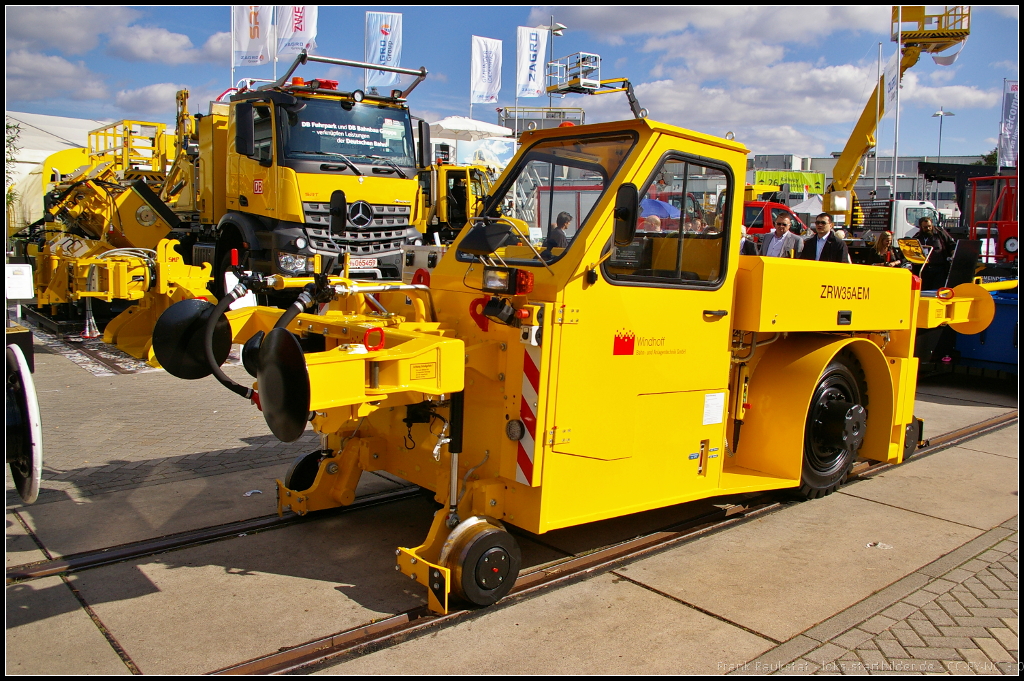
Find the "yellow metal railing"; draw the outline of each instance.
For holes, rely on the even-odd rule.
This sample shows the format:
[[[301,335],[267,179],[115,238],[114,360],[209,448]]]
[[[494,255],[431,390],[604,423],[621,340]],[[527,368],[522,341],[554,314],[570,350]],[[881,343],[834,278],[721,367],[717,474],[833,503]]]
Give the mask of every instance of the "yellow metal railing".
[[[166,172],[168,163],[166,132],[166,125],[162,123],[123,120],[111,125],[88,132],[89,155],[97,162],[114,161],[118,169],[151,171],[162,174]]]
[[[943,12],[935,14],[928,14],[925,6],[892,6],[891,39],[896,42],[919,44],[927,51],[932,53],[943,51],[963,40],[970,34],[971,6],[959,6],[945,7]]]

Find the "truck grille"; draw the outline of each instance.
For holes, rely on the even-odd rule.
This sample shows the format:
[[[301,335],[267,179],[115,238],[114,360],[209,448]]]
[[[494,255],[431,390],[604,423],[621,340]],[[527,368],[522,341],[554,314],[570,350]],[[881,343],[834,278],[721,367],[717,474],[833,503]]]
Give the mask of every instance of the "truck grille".
[[[310,245],[317,250],[349,254],[358,257],[374,256],[398,252],[408,239],[414,239],[418,233],[410,224],[411,207],[406,205],[370,204],[373,214],[370,223],[360,229],[349,221],[344,232],[339,235],[331,234],[329,227],[330,223],[329,204],[304,202],[303,207]]]

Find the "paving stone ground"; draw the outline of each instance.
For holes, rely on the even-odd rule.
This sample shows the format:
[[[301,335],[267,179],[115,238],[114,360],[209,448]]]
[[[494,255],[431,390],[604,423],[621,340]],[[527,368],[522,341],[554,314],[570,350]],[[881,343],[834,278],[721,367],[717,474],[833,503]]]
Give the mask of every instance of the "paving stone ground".
[[[94,373],[49,345],[37,344],[34,377],[42,417],[44,464],[42,483],[37,505],[244,469],[278,465],[317,448],[318,439],[311,429],[295,442],[285,444],[272,435],[260,412],[245,400],[227,391],[211,377],[192,381],[178,379],[161,370],[126,375]],[[253,381],[241,366],[226,366],[225,373],[242,384]],[[7,508],[22,506],[7,473]]]
[[[771,650],[733,672],[743,674],[952,674],[1017,674],[1019,666],[1018,629],[1019,618],[1017,517],[875,594],[874,595]]]

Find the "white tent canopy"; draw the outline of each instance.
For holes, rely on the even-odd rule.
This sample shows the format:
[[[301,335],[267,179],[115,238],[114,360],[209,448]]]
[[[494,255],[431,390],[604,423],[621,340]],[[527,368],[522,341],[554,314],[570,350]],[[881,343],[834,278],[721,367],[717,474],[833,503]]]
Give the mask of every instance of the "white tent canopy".
[[[510,137],[514,132],[509,128],[461,116],[451,116],[435,122],[430,125],[431,138],[471,142],[493,137]]]
[[[812,195],[810,198],[794,206],[791,206],[791,210],[795,213],[807,213],[815,216],[823,212],[823,200],[821,195]]]

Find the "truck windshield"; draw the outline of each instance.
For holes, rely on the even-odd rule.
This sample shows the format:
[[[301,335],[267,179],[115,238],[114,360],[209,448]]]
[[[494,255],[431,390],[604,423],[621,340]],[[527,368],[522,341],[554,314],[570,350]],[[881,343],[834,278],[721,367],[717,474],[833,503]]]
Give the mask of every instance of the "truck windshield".
[[[405,167],[415,167],[410,118],[407,110],[365,103],[355,103],[347,110],[337,100],[309,99],[301,111],[288,115],[284,126],[284,153],[287,159],[321,161],[330,156],[343,156],[358,164],[389,166],[388,162]]]
[[[537,254],[547,262],[557,261],[568,251],[578,234],[583,230],[594,207],[604,195],[636,140],[632,133],[591,137],[556,139],[539,142],[523,154],[489,201],[484,221],[501,223],[508,227],[509,235],[497,251],[497,255],[510,264],[542,266]],[[468,261],[475,257],[459,251],[459,260]]]

